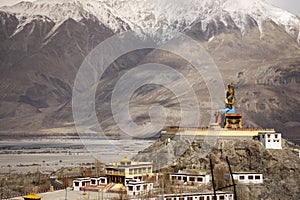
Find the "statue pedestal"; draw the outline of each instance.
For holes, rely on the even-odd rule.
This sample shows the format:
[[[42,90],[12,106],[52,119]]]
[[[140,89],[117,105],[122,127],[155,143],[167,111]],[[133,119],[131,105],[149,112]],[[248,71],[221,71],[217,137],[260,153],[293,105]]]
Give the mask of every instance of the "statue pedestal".
[[[225,114],[225,117],[224,128],[242,128],[242,114],[232,113],[234,114]]]

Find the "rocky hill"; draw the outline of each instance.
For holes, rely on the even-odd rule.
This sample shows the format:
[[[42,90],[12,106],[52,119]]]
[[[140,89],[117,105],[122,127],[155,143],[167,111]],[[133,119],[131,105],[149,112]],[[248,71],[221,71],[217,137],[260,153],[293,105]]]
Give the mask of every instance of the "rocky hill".
[[[262,173],[264,180],[263,184],[246,184],[238,183],[237,188],[238,199],[247,200],[257,199],[269,200],[273,199],[276,200],[287,199],[296,200],[300,198],[300,163],[299,152],[294,150],[300,147],[284,140],[282,150],[275,150],[265,149],[259,141],[253,140],[223,139],[219,139],[214,146],[211,146],[211,151],[206,155],[202,153],[201,149],[206,148],[208,144],[198,141],[176,141],[172,140],[169,144],[165,141],[158,141],[143,151],[139,152],[135,159],[140,161],[153,160],[157,171],[163,171],[169,173],[173,173],[183,169],[193,169],[202,172],[210,173],[210,163],[209,159],[211,158],[214,166],[214,171],[216,178],[216,184],[220,187],[225,185],[223,177],[224,173],[229,173],[226,157],[228,157],[233,172],[253,172]],[[177,156],[178,152],[183,153]]]

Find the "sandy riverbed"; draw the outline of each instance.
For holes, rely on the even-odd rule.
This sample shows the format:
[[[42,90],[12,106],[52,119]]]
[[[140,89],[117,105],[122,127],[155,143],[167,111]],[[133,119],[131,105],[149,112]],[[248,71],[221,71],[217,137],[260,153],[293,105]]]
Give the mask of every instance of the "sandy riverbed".
[[[36,139],[28,138],[30,139],[6,140],[0,140],[0,173],[26,172],[39,170],[45,173],[50,173],[62,167],[75,166],[92,163],[97,159],[103,162],[114,162],[124,157],[124,156],[131,157],[143,149],[151,144],[154,140],[122,140],[90,139],[81,140],[79,139],[58,138],[48,139]]]

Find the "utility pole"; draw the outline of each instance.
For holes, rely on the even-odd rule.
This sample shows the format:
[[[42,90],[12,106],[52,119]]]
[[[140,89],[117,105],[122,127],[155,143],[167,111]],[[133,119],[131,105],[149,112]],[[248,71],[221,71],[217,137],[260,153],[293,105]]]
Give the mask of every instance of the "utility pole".
[[[217,189],[215,188],[214,175],[213,170],[213,166],[211,158],[210,159],[210,165],[212,177],[212,183],[214,194],[214,199],[217,199],[216,192],[217,191],[227,188],[232,187],[234,188],[234,200],[238,200],[237,197],[236,189],[236,185],[234,181],[232,172],[228,157],[226,157],[226,159],[228,166],[232,182],[232,185],[224,186],[226,187],[217,188]]]
[[[66,176],[64,176],[63,181],[63,182],[65,189],[65,200],[67,200],[67,190],[68,184],[68,180]]]
[[[232,184],[234,188],[234,199],[237,200],[236,185],[234,181],[234,180],[231,168],[228,157],[226,155],[226,159],[228,166],[229,170],[232,181]]]
[[[217,199],[216,192],[215,184],[214,179],[213,166],[211,158],[210,159],[210,166],[212,178],[212,183],[214,195],[214,199]]]

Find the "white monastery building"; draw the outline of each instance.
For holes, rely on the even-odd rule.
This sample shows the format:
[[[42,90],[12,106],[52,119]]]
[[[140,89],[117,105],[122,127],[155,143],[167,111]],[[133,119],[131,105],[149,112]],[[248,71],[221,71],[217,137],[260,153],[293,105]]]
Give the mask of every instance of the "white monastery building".
[[[282,149],[282,144],[281,146],[282,140],[281,133],[277,133],[263,132],[259,132],[259,141],[263,144],[266,149]]]

